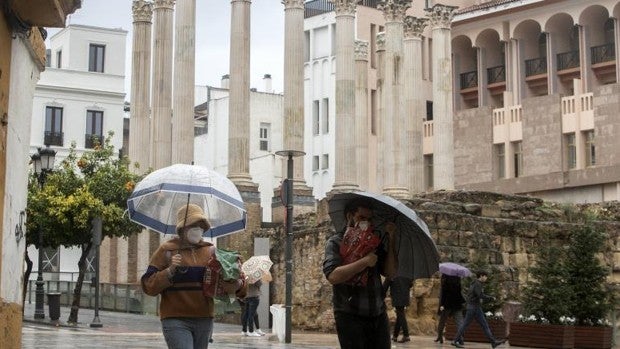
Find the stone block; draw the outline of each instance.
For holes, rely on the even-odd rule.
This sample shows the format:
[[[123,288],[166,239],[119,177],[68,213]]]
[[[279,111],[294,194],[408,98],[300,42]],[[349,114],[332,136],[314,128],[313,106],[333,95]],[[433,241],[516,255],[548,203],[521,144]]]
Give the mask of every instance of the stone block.
[[[501,217],[501,215],[502,211],[501,211],[500,207],[499,207],[495,205],[482,205],[481,216],[488,217],[497,218]]]

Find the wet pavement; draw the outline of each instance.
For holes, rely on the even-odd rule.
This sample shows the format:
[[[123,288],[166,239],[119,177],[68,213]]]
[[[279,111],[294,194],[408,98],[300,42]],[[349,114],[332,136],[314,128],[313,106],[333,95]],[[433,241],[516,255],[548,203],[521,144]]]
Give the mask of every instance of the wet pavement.
[[[22,334],[22,348],[35,349],[70,349],[129,348],[133,349],[150,348],[166,348],[161,329],[159,318],[155,316],[103,311],[99,311],[100,328],[91,328],[90,324],[94,319],[94,311],[90,309],[80,309],[78,318],[79,324],[75,327],[67,326],[65,322],[68,317],[70,309],[66,307],[61,307],[61,315],[58,327],[49,320],[46,306],[46,318],[42,320],[33,319],[34,309],[34,304],[26,304]],[[214,327],[214,342],[208,347],[217,349],[250,348],[260,349],[273,348],[296,348],[303,349],[338,348],[337,338],[335,334],[298,331],[292,331],[292,344],[279,343],[277,336],[266,329],[262,329],[268,334],[262,337],[241,337],[241,329],[239,325],[216,323]],[[427,336],[411,336],[412,341],[405,343],[394,343],[393,348],[439,349],[444,348],[454,348],[447,341],[442,345],[433,342],[433,337]],[[491,348],[490,344],[482,343],[467,343],[466,348],[474,349]],[[517,348],[505,344],[498,348]]]

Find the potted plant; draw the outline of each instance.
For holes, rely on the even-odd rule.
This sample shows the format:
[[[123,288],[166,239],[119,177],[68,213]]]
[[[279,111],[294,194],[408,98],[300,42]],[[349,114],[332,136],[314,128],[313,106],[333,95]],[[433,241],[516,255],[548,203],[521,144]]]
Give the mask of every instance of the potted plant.
[[[572,301],[568,303],[569,307],[569,312],[575,319],[575,348],[602,349],[612,348],[612,328],[606,318],[611,307],[610,293],[606,288],[605,280],[609,272],[607,268],[601,264],[597,256],[604,247],[606,236],[592,228],[592,224],[587,224],[571,235],[565,263],[569,279],[569,283],[572,287]]]
[[[568,283],[569,275],[564,263],[565,249],[553,245],[548,239],[542,239],[539,246],[535,265],[528,268],[530,279],[523,293],[523,302],[526,315],[519,317],[519,321],[512,323],[510,329],[509,340],[510,346],[516,346],[546,348],[573,348],[574,338],[574,328],[571,324],[569,303],[573,299],[571,287]]]

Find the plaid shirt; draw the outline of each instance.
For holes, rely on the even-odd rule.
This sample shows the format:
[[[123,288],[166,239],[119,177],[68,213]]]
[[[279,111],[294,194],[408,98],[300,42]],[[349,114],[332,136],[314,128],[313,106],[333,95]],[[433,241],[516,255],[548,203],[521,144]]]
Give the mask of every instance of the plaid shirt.
[[[351,285],[344,283],[333,285],[333,304],[334,312],[342,312],[355,315],[373,317],[382,314],[386,309],[384,301],[385,296],[382,286],[380,272],[384,264],[387,253],[387,240],[383,234],[382,242],[376,252],[378,259],[378,263],[369,271],[368,284],[364,287]],[[342,260],[339,252],[344,232],[339,232],[328,239],[325,250],[325,258],[323,264],[323,273],[327,277],[331,272],[342,264]]]

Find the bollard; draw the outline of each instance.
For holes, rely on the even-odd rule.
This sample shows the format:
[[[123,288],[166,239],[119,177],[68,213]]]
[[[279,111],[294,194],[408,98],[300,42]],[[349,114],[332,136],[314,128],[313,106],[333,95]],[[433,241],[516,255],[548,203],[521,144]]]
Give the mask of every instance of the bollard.
[[[60,299],[61,293],[47,293],[48,300],[49,314],[50,320],[54,321],[58,321],[60,317]]]

